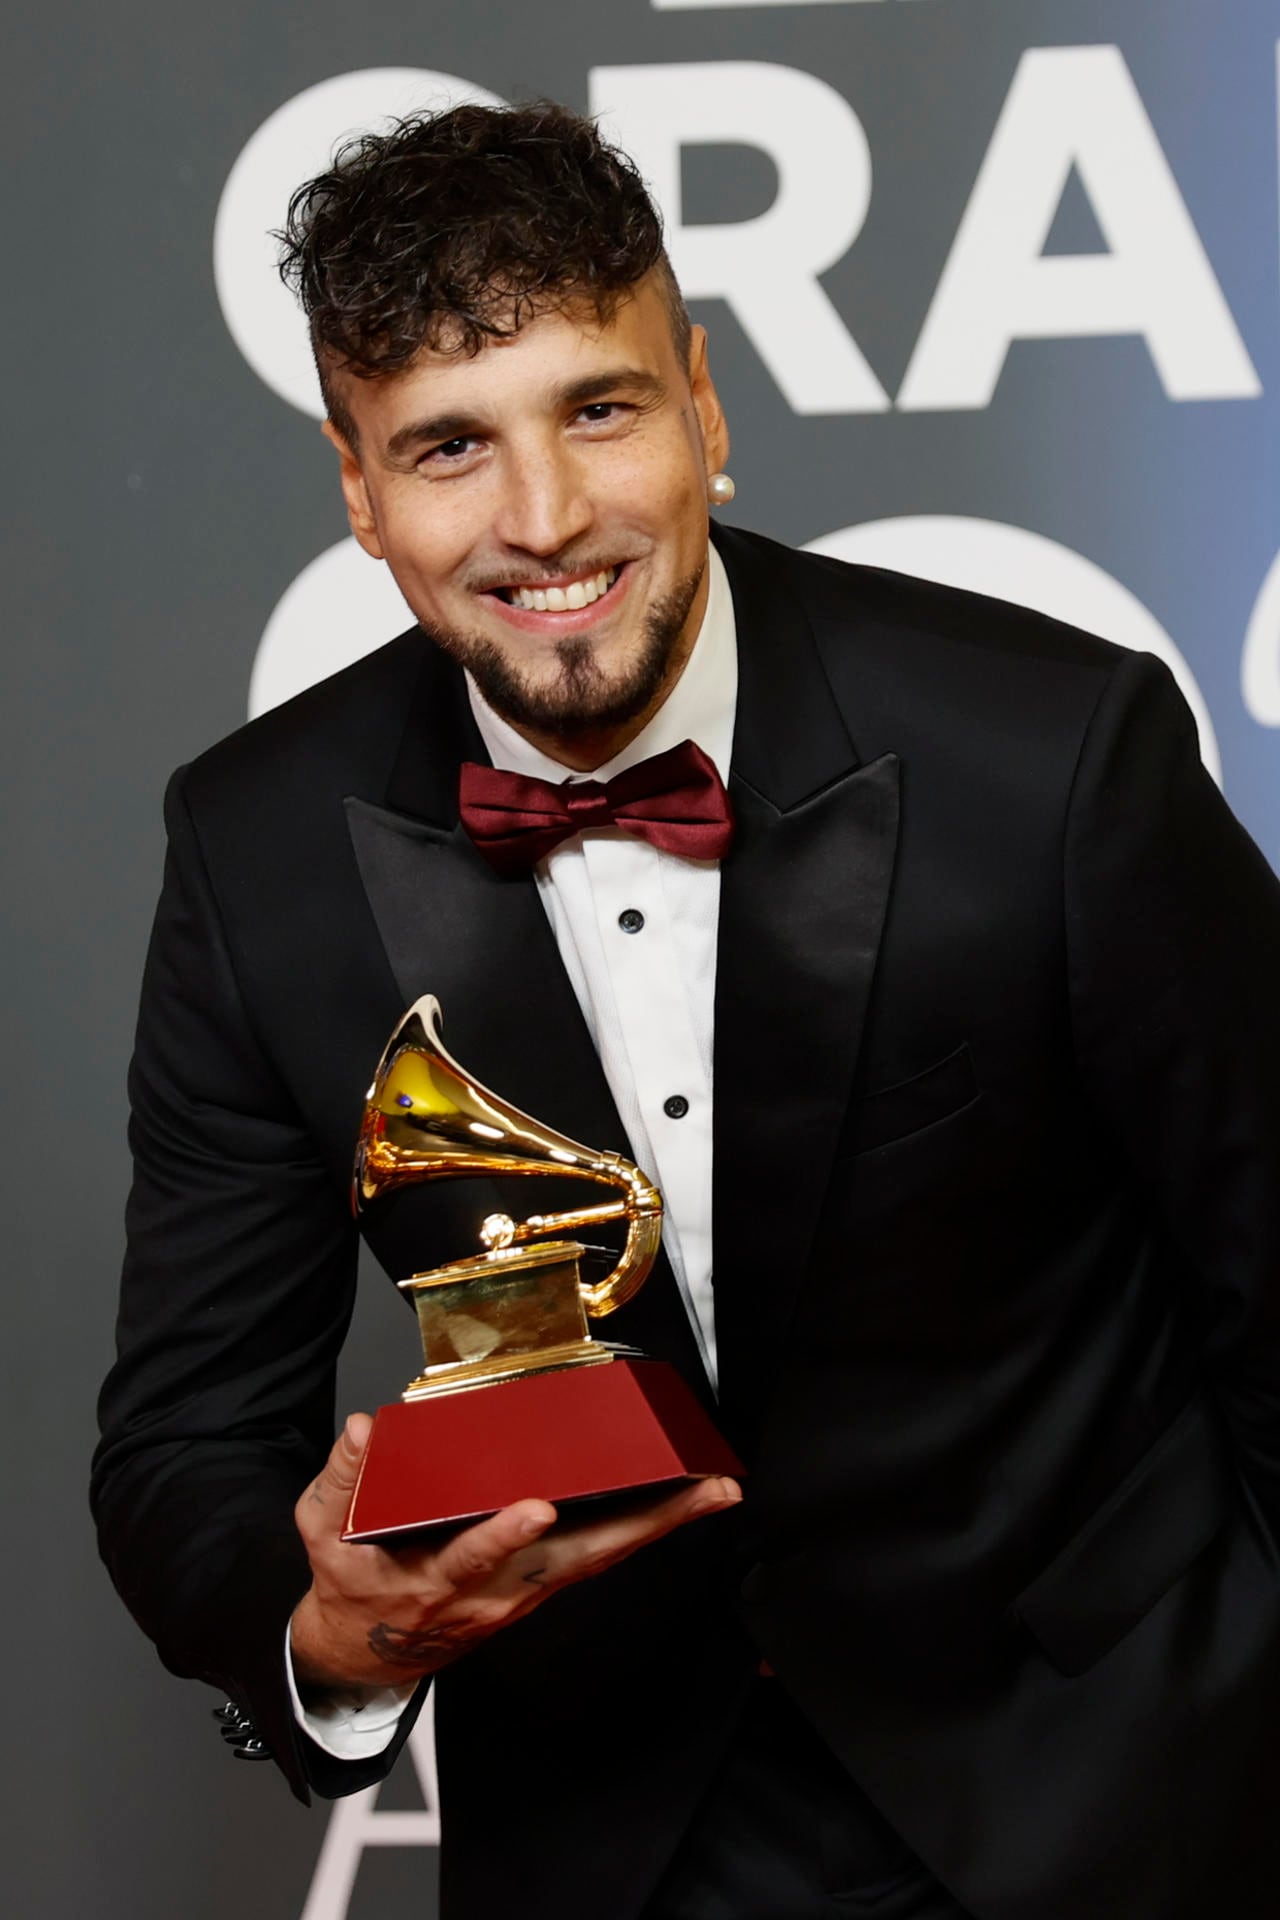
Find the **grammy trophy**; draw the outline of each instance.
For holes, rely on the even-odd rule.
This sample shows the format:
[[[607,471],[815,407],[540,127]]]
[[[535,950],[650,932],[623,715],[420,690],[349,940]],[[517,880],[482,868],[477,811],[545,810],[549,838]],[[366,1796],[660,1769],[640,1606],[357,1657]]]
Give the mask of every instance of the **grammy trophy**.
[[[596,1339],[588,1326],[626,1303],[646,1280],[660,1246],[663,1201],[639,1168],[615,1153],[595,1152],[535,1121],[478,1083],[446,1050],[439,1035],[440,1007],[425,995],[404,1016],[388,1044],[366,1098],[353,1178],[353,1205],[358,1215],[410,1185],[462,1177],[558,1176],[605,1189],[611,1197],[593,1205],[516,1220],[505,1214],[490,1214],[479,1230],[482,1251],[399,1282],[416,1304],[425,1363],[399,1401],[378,1410],[343,1538],[387,1541],[426,1527],[481,1517],[523,1496],[559,1504],[712,1474],[738,1474],[742,1469],[686,1383],[671,1365]],[[626,1221],[626,1243],[613,1268],[595,1283],[582,1278],[583,1244],[562,1235],[617,1220]]]

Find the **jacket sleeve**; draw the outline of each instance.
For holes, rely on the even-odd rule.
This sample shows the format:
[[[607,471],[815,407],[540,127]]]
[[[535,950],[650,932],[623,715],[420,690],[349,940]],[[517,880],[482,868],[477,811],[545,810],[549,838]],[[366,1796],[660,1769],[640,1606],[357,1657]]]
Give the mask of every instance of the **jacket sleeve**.
[[[1093,716],[1078,764],[1067,825],[1065,859],[1069,984],[1076,1055],[1100,1131],[1136,1171],[1176,1260],[1184,1269],[1209,1389],[1228,1426],[1244,1484],[1274,1538],[1280,1541],[1280,883],[1201,765],[1194,722],[1168,671],[1150,655],[1131,654],[1119,664]]]
[[[385,1775],[413,1720],[408,1710],[390,1748],[371,1762],[341,1764],[312,1742],[293,1721],[283,1655],[287,1623],[311,1576],[292,1513],[297,1497],[327,1456],[333,1437],[335,1367],[353,1305],[357,1243],[354,1226],[246,1012],[178,773],[165,800],[170,848],[146,966],[130,1082],[135,1175],[127,1212],[128,1244],[113,1366],[102,1392],[91,1492],[102,1552],[117,1588],[171,1671],[208,1680],[236,1701],[304,1801],[308,1784],[327,1794],[350,1792]]]

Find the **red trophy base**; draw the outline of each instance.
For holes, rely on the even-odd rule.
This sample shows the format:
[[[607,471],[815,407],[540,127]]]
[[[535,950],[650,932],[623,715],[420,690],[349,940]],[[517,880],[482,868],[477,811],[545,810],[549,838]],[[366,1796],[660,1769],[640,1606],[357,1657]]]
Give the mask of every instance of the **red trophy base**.
[[[378,1412],[348,1513],[344,1541],[387,1543],[418,1530],[483,1518],[518,1499],[536,1497],[555,1504],[711,1475],[738,1475],[743,1469],[686,1383],[667,1362],[620,1358],[608,1364],[551,1371],[465,1391],[383,1406]]]

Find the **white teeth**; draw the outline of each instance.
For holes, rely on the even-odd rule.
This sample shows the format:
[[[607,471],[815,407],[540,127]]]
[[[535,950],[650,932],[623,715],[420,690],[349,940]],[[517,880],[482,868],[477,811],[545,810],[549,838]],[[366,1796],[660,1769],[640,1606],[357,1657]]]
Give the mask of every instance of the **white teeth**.
[[[610,567],[583,581],[575,581],[566,588],[550,587],[546,589],[519,587],[509,589],[511,604],[527,611],[554,611],[576,610],[592,604],[607,592],[617,579],[618,571],[617,567]]]

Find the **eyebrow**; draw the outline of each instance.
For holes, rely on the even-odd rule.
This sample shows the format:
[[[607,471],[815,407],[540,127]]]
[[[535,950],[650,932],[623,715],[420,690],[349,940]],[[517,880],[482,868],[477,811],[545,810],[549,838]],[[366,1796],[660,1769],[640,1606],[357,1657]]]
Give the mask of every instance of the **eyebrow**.
[[[429,443],[442,443],[457,438],[462,438],[480,429],[483,423],[479,415],[455,411],[427,417],[398,429],[387,442],[386,455],[389,460],[398,460],[419,446]]]
[[[624,392],[638,397],[660,400],[666,397],[667,386],[656,374],[643,369],[622,365],[585,376],[559,389],[556,398],[564,405],[583,405],[608,393]]]
[[[550,399],[555,407],[580,407],[611,394],[624,394],[657,402],[666,397],[667,385],[655,374],[643,369],[622,365],[591,373],[553,390]],[[397,462],[422,445],[443,443],[484,431],[490,423],[481,413],[454,410],[422,418],[399,428],[386,443],[385,455],[390,462]]]

